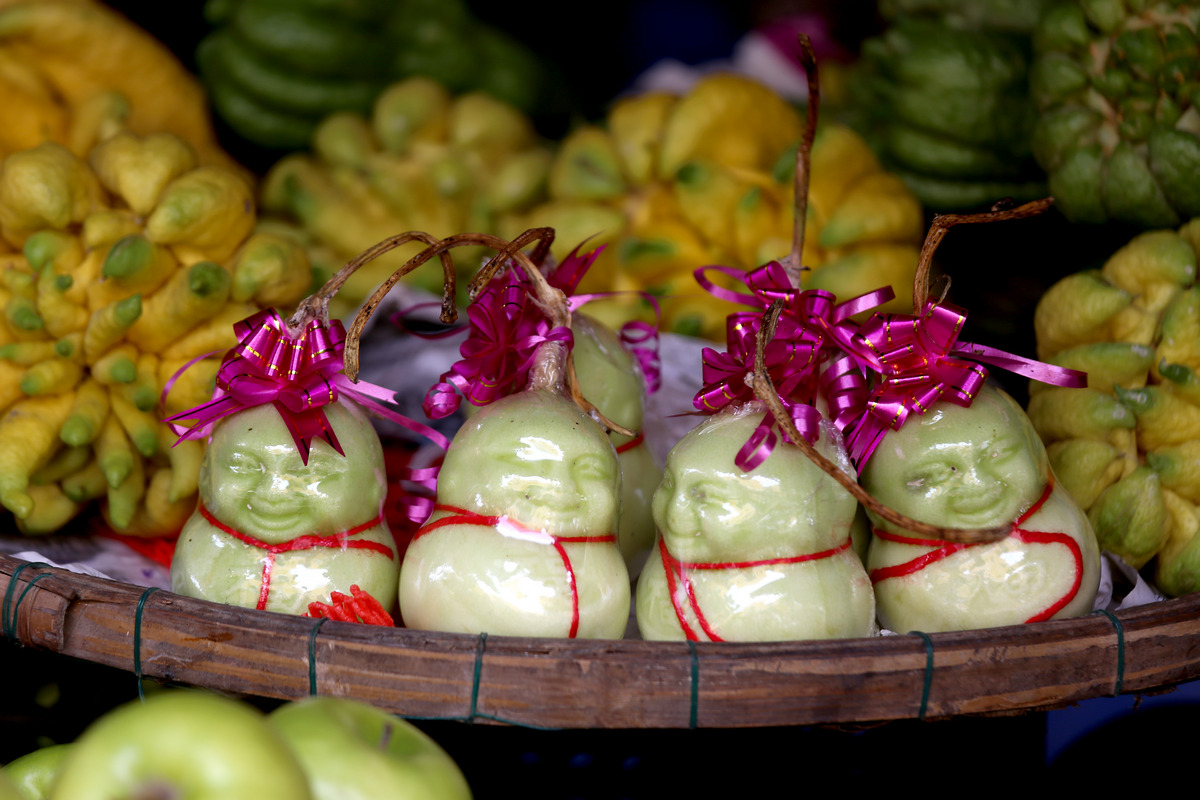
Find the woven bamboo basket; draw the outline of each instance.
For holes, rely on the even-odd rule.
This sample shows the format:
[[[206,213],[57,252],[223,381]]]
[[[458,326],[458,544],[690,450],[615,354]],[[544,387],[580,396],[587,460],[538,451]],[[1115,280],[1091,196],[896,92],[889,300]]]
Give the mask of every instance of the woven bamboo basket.
[[[129,671],[138,676],[241,694],[287,700],[315,694],[355,697],[402,716],[564,729],[715,728],[843,724],[1048,710],[1093,697],[1151,692],[1200,677],[1200,594],[1109,614],[984,630],[844,640],[745,644],[540,639],[436,633],[319,620],[223,605],[0,556],[4,634],[27,645]]]

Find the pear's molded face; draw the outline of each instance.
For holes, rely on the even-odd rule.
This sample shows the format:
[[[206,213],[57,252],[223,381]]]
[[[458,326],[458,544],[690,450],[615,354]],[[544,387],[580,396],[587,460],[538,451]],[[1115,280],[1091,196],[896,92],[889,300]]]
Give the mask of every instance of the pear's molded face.
[[[1015,520],[1039,498],[1050,473],[1045,449],[1023,410],[1010,396],[986,384],[968,409],[942,401],[924,415],[911,417],[899,431],[889,432],[869,460],[860,481],[873,497],[895,510],[919,520],[950,527],[967,528],[999,526]]]
[[[579,410],[569,399],[547,392],[532,390],[504,397],[475,413],[454,436],[438,478],[438,502],[492,515],[505,515],[524,525],[554,533],[612,533],[616,528],[621,482],[620,470],[615,451],[603,429]]]
[[[200,480],[201,500],[218,520],[247,535],[275,544],[309,534],[332,535],[366,522],[379,513],[387,488],[380,441],[368,419],[356,409],[340,403],[323,408],[346,455],[340,455],[324,440],[314,440],[306,466],[278,411],[271,405],[248,409],[228,418],[218,425],[206,452]]]
[[[762,408],[753,403],[737,411],[714,415],[688,433],[672,450],[667,460],[663,478],[653,498],[654,519],[674,557],[701,561],[736,556],[740,558],[785,557],[833,546],[845,541],[857,504],[853,497],[796,448],[779,443],[766,461],[748,473],[733,464],[737,453],[762,419]],[[836,463],[839,457],[828,430],[823,429],[817,449]]]

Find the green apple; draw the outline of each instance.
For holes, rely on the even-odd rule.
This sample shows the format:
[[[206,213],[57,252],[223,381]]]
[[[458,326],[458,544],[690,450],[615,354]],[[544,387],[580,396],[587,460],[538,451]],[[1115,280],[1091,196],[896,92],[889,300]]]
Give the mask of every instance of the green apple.
[[[672,583],[668,583],[668,559],[656,548],[640,577],[637,589],[637,622],[643,639],[684,639],[687,627],[698,638],[731,641],[770,641],[868,636],[874,631],[874,601],[868,578],[855,550],[848,545],[857,507],[856,499],[793,446],[780,442],[764,462],[748,473],[734,465],[736,455],[763,418],[763,405],[754,403],[712,415],[682,438],[668,455],[663,480],[654,495],[653,508],[659,534],[669,556],[683,563],[677,569],[671,564]],[[849,464],[834,428],[824,425],[816,447],[820,452],[849,471]]]
[[[645,384],[632,356],[612,329],[585,314],[577,313],[571,318],[575,344],[573,353],[576,372],[583,396],[612,421],[633,431],[641,431],[643,423]],[[655,533],[651,504],[651,497],[661,478],[662,472],[644,439],[636,443],[629,437],[614,431],[608,435],[617,449],[622,476],[621,504],[618,525],[618,544],[632,576],[636,576],[650,551]]]
[[[217,694],[191,690],[169,690],[150,695],[144,702],[134,700],[103,715],[85,730],[64,760],[50,795],[50,800],[125,800],[185,798],[192,800],[312,800],[305,774],[295,755],[258,710],[249,705]]]
[[[505,397],[476,411],[457,432],[447,452],[438,479],[436,511],[408,546],[401,569],[399,599],[405,625],[416,629],[523,636],[567,637],[576,623],[578,637],[619,638],[627,625],[630,597],[629,575],[615,540],[621,478],[614,448],[602,429],[565,397],[548,391],[532,389]],[[559,541],[579,537],[600,541]]]
[[[49,796],[50,787],[60,768],[63,761],[72,748],[72,744],[56,744],[39,748],[8,763],[0,771],[21,793],[15,796],[31,800],[41,800]],[[6,796],[0,791],[0,798]]]
[[[41,795],[37,795],[27,794],[20,788],[5,774],[3,770],[0,770],[0,800],[40,800]]]
[[[423,732],[404,720],[357,700],[332,697],[314,697],[288,703],[272,712],[267,720],[294,751],[307,775],[315,800],[469,800],[471,792],[461,771],[448,754]]]
[[[868,555],[882,626],[896,632],[960,630],[1018,624],[1051,614],[1052,618],[1080,616],[1092,610],[1100,573],[1099,547],[1087,518],[1067,492],[1054,479],[1044,447],[1021,407],[1005,393],[987,384],[968,408],[941,401],[923,415],[911,417],[900,430],[887,433],[860,475],[862,485],[880,502],[917,520],[955,528],[989,528],[1015,524],[1037,535],[1015,532],[997,542],[960,548],[928,543],[873,517],[877,532],[893,536],[874,535]],[[896,534],[914,541],[896,541]]]
[[[223,526],[268,545],[279,545],[309,534],[326,538],[352,529],[378,517],[387,492],[381,443],[368,418],[352,403],[340,402],[323,407],[345,454],[340,456],[325,440],[315,440],[305,465],[280,414],[270,405],[254,407],[231,415],[219,423],[206,450],[200,477],[200,503]],[[265,609],[303,615],[312,601],[329,602],[333,589],[347,594],[355,583],[390,609],[394,602],[399,569],[394,539],[386,523],[382,521],[353,536],[354,541],[374,543],[380,550],[317,546],[277,554],[272,565]],[[172,590],[187,596],[253,608],[259,605],[267,551],[238,539],[206,519],[198,508],[181,532],[171,567]]]

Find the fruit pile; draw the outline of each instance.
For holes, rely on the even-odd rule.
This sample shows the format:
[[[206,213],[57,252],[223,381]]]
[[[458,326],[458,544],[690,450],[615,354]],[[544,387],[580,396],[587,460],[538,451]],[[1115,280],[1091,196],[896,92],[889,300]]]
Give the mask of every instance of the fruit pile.
[[[1062,213],[1073,222],[1100,223],[1115,221],[1145,228],[1172,226],[1200,213],[1195,187],[1200,176],[1200,115],[1197,110],[1200,9],[1194,3],[1169,0],[1133,3],[1050,0],[1017,4],[945,1],[886,3],[892,25],[881,35],[866,42],[851,86],[856,96],[852,112],[889,167],[896,169],[927,206],[943,212],[990,204],[1005,196],[1028,197],[1053,194]]]
[[[863,131],[890,168],[896,171],[926,206],[944,211],[986,206],[1006,196],[1022,201],[1045,196],[1045,180],[1031,153],[1030,140],[1035,120],[1035,107],[1029,96],[1028,79],[1031,58],[1029,39],[1039,2],[997,7],[994,3],[952,4],[939,15],[910,13],[911,3],[891,3],[892,23],[884,33],[864,42],[861,60],[852,67],[849,85],[855,127]],[[969,15],[954,14],[960,4],[980,13]]]
[[[410,722],[349,698],[315,697],[285,703],[266,714],[244,701],[197,690],[159,689],[145,698],[121,705],[97,718],[74,742],[48,745],[16,759],[0,769],[0,800],[39,798],[70,800],[107,797],[163,797],[208,796],[242,800],[283,797],[292,800],[339,800],[346,797],[373,798],[417,797],[468,800],[472,793],[462,772],[448,753]]]
[[[461,0],[360,0],[354,2],[255,0],[208,0],[204,15],[215,28],[200,44],[197,55],[201,76],[217,113],[240,137],[268,148],[287,150],[306,148],[320,120],[338,111],[368,114],[377,96],[390,82],[418,75],[434,79],[455,93],[477,90],[529,112],[543,99],[548,72],[533,53],[506,34],[476,19]]]
[[[701,79],[684,97],[654,91],[616,101],[603,125],[581,126],[559,145],[549,177],[549,200],[524,216],[525,225],[555,227],[562,252],[590,236],[589,245],[609,244],[582,291],[647,292],[660,298],[665,330],[717,339],[724,337],[724,318],[734,308],[700,289],[691,273],[710,263],[749,269],[786,255],[791,249],[795,214],[794,185],[795,154],[803,123],[803,115],[774,92],[748,78],[721,74]],[[804,288],[823,288],[847,297],[889,284],[903,297],[911,283],[924,221],[920,204],[896,177],[886,172],[861,139],[847,128],[831,125],[819,128],[813,150],[804,264],[814,269]],[[646,304],[630,293],[589,309],[611,324],[647,314]]]
[[[312,261],[321,273],[330,273],[373,244],[401,232],[418,229],[439,238],[471,230],[490,231],[513,227],[508,220],[542,197],[550,156],[524,113],[480,91],[455,96],[442,85],[428,78],[413,78],[390,85],[375,101],[368,116],[348,111],[324,117],[312,135],[312,153],[296,152],[282,158],[266,173],[260,194],[263,211],[306,245]],[[353,275],[337,295],[341,313],[350,309],[422,247],[417,242],[388,253]],[[440,284],[426,283],[426,287],[440,292]],[[417,272],[414,279],[433,274]]]
[[[3,101],[4,124],[0,126],[0,157],[50,141],[62,143],[78,156],[84,156],[98,139],[122,127],[135,134],[170,133],[183,139],[196,150],[200,163],[234,168],[234,164],[217,145],[209,120],[205,93],[201,84],[162,43],[103,4],[89,0],[37,0],[33,2],[6,2],[0,9],[0,97]]]
[[[1032,386],[1028,412],[1045,443],[1056,475],[1088,513],[1102,547],[1118,555],[1137,570],[1153,563],[1154,582],[1169,595],[1180,595],[1200,588],[1200,423],[1200,349],[1200,288],[1195,285],[1197,254],[1200,250],[1200,220],[1192,220],[1177,230],[1155,230],[1138,235],[1108,259],[1101,269],[1073,273],[1051,287],[1038,304],[1035,319],[1039,358],[1089,373],[1086,390]]]
[[[0,166],[0,266],[4,316],[0,323],[0,502],[15,515],[19,529],[32,535],[57,530],[97,499],[107,524],[122,533],[159,536],[176,531],[195,505],[201,446],[195,442],[173,447],[175,437],[160,417],[203,402],[211,396],[219,355],[235,343],[232,325],[265,304],[294,304],[312,280],[304,252],[289,239],[254,231],[255,209],[250,187],[239,173],[215,166],[199,166],[193,148],[174,135],[118,132],[96,145],[84,161],[59,144],[47,143],[9,155]]]

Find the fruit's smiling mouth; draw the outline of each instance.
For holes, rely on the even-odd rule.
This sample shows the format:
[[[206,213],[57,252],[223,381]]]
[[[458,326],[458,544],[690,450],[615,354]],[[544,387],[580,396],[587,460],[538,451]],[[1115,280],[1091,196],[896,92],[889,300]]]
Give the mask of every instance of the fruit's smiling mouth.
[[[244,518],[257,530],[267,533],[279,533],[294,532],[297,536],[308,532],[311,515],[306,507],[291,503],[277,507],[259,502],[246,504],[243,514]]]
[[[947,509],[961,522],[973,525],[995,524],[1008,521],[1011,516],[1005,485],[997,482],[985,488],[959,489],[948,498]]]

